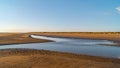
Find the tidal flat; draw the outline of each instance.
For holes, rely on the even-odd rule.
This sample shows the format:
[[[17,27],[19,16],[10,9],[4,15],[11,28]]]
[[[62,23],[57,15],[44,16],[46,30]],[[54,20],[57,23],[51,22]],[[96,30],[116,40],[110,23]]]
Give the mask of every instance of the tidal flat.
[[[30,37],[30,34],[26,33],[0,33],[0,46],[5,45],[19,44],[23,44],[32,43],[36,43],[47,42],[51,42],[51,40],[39,39],[34,39]]]
[[[28,49],[24,49],[18,48],[20,49],[1,49],[0,52],[0,68],[119,68],[120,66],[120,59],[110,58],[97,57],[93,56],[78,54],[69,53],[63,52],[52,51],[44,50]],[[119,44],[120,40],[119,38],[120,34],[118,33],[72,33],[68,33],[62,32],[64,33],[54,32],[33,32],[29,33],[0,33],[0,43],[1,47],[3,45],[22,44],[33,43],[52,42],[54,42],[50,40],[40,39],[31,38],[30,35],[32,34],[48,36],[57,37],[75,38],[90,39],[94,39],[94,40],[98,39],[103,40],[107,40],[115,42],[118,44]],[[107,46],[109,46],[108,44]]]
[[[85,39],[98,40],[106,40],[114,42],[119,44],[120,42],[120,32],[31,32],[31,34],[41,35],[46,36],[58,37],[62,37],[65,38],[63,37],[68,38],[72,38],[81,39]]]
[[[53,51],[42,50],[26,49],[4,49],[0,50],[0,68],[119,68],[120,66],[120,59],[115,59],[107,58],[97,57],[85,55],[79,55],[70,53],[66,53]]]

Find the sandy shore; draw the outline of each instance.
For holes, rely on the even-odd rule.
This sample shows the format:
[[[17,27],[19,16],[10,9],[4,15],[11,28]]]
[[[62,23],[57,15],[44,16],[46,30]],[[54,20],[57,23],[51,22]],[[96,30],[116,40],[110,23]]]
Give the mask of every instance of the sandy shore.
[[[51,42],[51,40],[35,39],[34,39],[28,36],[31,34],[25,33],[0,33],[0,45],[6,45],[17,44],[21,44],[32,43],[36,43],[47,42]]]
[[[64,53],[52,51],[37,50],[23,49],[7,49],[5,50],[0,50],[0,68],[119,68],[120,66],[120,60],[118,59],[114,59],[106,58],[96,57],[83,55],[79,55],[68,53]]]
[[[120,59],[105,58],[99,57],[90,56],[84,55],[80,55],[68,53],[64,53],[52,51],[39,50],[21,49],[3,49],[5,50],[0,50],[0,68],[119,68],[120,66]],[[99,33],[92,34],[86,33],[40,33],[36,32],[38,33],[1,33],[0,36],[0,45],[3,45],[8,44],[6,45],[13,44],[18,44],[33,43],[46,42],[50,42],[50,40],[36,39],[34,39],[28,36],[31,34],[43,35],[57,37],[63,37],[76,38],[93,39],[103,39],[112,41],[116,42],[120,42],[119,35],[120,34],[114,33],[105,33],[107,34]]]
[[[36,39],[34,39],[28,36],[31,34],[43,35],[48,36],[56,37],[60,37],[75,38],[90,39],[105,40],[113,41],[114,42],[119,43],[114,45],[116,45],[120,46],[120,33],[114,33],[116,32],[109,33],[111,32],[102,33],[104,32],[100,33],[94,32],[93,33],[83,32],[85,33],[81,32],[33,32],[29,33],[0,33],[0,45],[6,45],[15,44],[19,44],[34,43],[47,42],[51,42],[51,40]],[[113,44],[112,46],[114,46]]]
[[[120,43],[120,33],[118,32],[32,32],[32,34],[44,35],[47,36],[60,37],[74,38],[78,38],[87,39],[92,39],[103,40],[107,40],[115,42]]]

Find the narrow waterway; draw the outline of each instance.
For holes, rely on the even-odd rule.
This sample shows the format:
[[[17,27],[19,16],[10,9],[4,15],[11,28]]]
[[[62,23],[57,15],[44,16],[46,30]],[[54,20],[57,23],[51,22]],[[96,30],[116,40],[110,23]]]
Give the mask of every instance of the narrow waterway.
[[[22,48],[37,49],[49,50],[53,51],[66,52],[80,54],[88,55],[97,56],[112,58],[120,58],[120,47],[110,46],[104,46],[99,44],[114,44],[113,42],[105,40],[97,40],[81,39],[77,39],[65,38],[49,37],[43,36],[31,35],[32,38],[41,39],[46,39],[56,41],[54,42],[38,43],[24,44],[20,44],[10,45],[0,46],[0,49],[16,48]]]

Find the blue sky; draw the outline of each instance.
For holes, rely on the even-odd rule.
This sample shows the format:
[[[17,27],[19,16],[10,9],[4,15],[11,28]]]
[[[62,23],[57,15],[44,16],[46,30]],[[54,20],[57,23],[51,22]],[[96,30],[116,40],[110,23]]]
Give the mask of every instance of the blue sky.
[[[96,32],[103,31],[120,31],[120,0],[0,0],[0,32],[18,32],[41,31],[80,31],[98,31]]]

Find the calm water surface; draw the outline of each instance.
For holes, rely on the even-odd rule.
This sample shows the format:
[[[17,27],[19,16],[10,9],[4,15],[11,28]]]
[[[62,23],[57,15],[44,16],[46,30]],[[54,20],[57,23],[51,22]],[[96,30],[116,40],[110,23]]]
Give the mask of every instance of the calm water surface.
[[[78,39],[62,38],[55,38],[51,37],[39,36],[31,35],[31,37],[39,39],[46,39],[56,41],[54,42],[40,43],[24,44],[20,44],[10,45],[0,46],[0,49],[16,48],[24,48],[35,49],[39,49],[48,50],[55,51],[66,52],[79,54],[90,55],[95,56],[99,56],[111,58],[120,58],[120,47],[110,46],[103,46],[99,44],[113,44],[115,43],[105,40],[94,40],[82,39]]]

